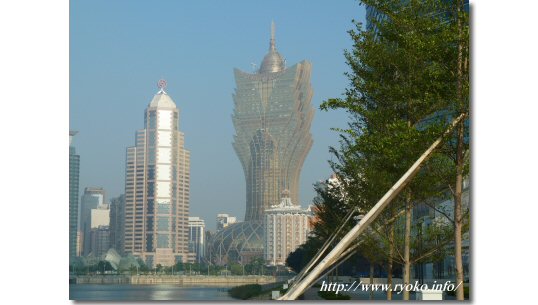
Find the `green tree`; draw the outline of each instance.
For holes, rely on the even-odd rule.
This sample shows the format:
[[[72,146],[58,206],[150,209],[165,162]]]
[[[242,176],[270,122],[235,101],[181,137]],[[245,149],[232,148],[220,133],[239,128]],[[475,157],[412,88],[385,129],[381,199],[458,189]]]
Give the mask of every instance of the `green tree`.
[[[306,242],[295,250],[289,254],[286,260],[286,265],[296,272],[299,273],[309,262],[320,249],[323,244],[325,240],[315,236],[309,236]]]
[[[462,206],[463,186],[463,180],[464,176],[468,175],[468,156],[469,149],[468,134],[465,124],[460,124],[457,130],[455,155],[456,173],[455,181],[453,185],[455,190],[454,195],[454,220],[455,230],[454,235],[455,245],[456,279],[456,283],[463,283],[464,279],[463,261],[462,254],[462,237],[465,224],[465,219]],[[456,96],[455,111],[460,114],[464,114],[469,115],[469,18],[467,13],[463,8],[464,0],[457,0],[455,8],[454,28],[457,35],[457,53]],[[456,296],[458,300],[464,300],[464,285],[458,285]]]
[[[174,265],[174,270],[178,272],[182,272],[185,271],[185,266],[183,262],[179,261]]]
[[[260,275],[263,273],[262,270],[264,263],[265,265],[265,260],[260,256],[261,257],[256,257],[251,259],[250,262],[244,265],[245,273],[246,274],[256,275]]]
[[[235,263],[231,263],[229,267],[230,267],[230,271],[232,274],[233,275],[242,275],[243,273],[243,269],[242,265]]]
[[[348,129],[342,130],[341,147],[333,150],[339,161],[332,164],[344,183],[344,188],[350,199],[350,203],[356,205],[360,211],[368,211],[394,182],[399,178],[446,127],[451,118],[460,113],[466,107],[457,102],[457,98],[464,90],[457,90],[460,58],[459,43],[462,35],[454,25],[454,4],[446,1],[436,0],[364,0],[363,2],[384,17],[373,21],[373,30],[363,30],[361,23],[355,23],[356,29],[349,31],[354,43],[352,50],[344,53],[351,71],[347,74],[350,80],[350,87],[346,90],[344,98],[329,100],[322,104],[322,109],[344,109],[351,115]],[[447,185],[444,175],[425,167],[409,185],[378,221],[378,226],[404,212],[403,231],[395,228],[400,222],[391,222],[388,226],[388,252],[388,266],[390,270],[393,260],[399,256],[402,260],[404,268],[404,283],[409,283],[411,266],[413,262],[412,249],[415,243],[412,234],[414,205],[434,195]],[[440,152],[432,157],[432,163],[446,165],[446,155]],[[400,231],[403,241],[403,251],[397,249],[397,236]],[[442,248],[442,243],[433,244],[433,250]],[[409,299],[409,294],[404,291],[404,299]]]
[[[96,266],[95,265],[94,271],[104,274],[107,271],[112,271],[114,270],[111,264],[107,261],[99,261]]]

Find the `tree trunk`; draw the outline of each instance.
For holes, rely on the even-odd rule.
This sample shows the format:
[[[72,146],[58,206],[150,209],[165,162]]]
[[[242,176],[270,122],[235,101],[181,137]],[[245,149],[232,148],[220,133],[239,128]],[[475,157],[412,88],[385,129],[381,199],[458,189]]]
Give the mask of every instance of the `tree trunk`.
[[[410,274],[411,266],[410,257],[411,235],[412,208],[411,199],[410,193],[408,193],[406,200],[406,214],[405,233],[404,256],[404,270],[403,274],[404,288],[411,282],[410,281]],[[409,300],[409,296],[410,294],[408,290],[404,289],[403,295],[403,300]]]
[[[392,300],[392,292],[393,282],[392,277],[393,269],[393,265],[394,243],[394,226],[395,225],[391,224],[389,230],[389,253],[387,271],[387,282],[389,289],[387,292],[387,300]]]
[[[456,282],[458,286],[456,293],[457,300],[464,300],[464,289],[463,284],[459,285],[464,279],[462,249],[462,228],[463,224],[462,211],[462,198],[464,157],[463,156],[463,144],[464,136],[463,123],[461,123],[458,129],[458,140],[456,178],[454,214],[455,231],[454,235],[455,241],[455,253],[456,275]]]
[[[462,121],[457,128],[457,141],[456,164],[456,182],[454,198],[454,218],[455,230],[454,235],[456,278],[456,284],[458,288],[456,291],[456,296],[457,300],[464,300],[464,289],[463,284],[458,285],[464,281],[462,250],[462,197],[463,179],[464,157],[464,121]],[[466,111],[463,93],[463,41],[462,37],[463,27],[461,14],[463,3],[463,1],[459,0],[457,2],[457,9],[458,41],[457,76],[457,95],[460,111]]]
[[[373,262],[370,262],[370,294],[369,299],[372,300],[373,300],[373,280],[374,270],[374,266]]]

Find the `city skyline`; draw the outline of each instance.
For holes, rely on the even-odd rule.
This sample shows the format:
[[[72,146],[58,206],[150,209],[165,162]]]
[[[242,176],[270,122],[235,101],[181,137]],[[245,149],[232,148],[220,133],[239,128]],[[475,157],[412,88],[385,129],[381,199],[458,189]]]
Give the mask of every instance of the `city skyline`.
[[[351,27],[351,19],[364,15],[363,9],[353,1],[343,1],[330,5],[319,3],[303,6],[298,3],[286,3],[286,10],[280,9],[284,2],[254,4],[246,2],[235,2],[225,5],[217,4],[223,14],[208,11],[200,21],[190,16],[189,12],[197,16],[207,9],[207,3],[199,3],[140,5],[133,2],[121,17],[114,13],[126,6],[115,3],[96,2],[91,4],[73,3],[71,7],[71,57],[70,128],[78,131],[77,152],[82,156],[80,187],[97,186],[105,188],[110,197],[116,197],[123,193],[125,169],[123,163],[124,147],[131,145],[133,138],[132,131],[140,127],[140,113],[150,98],[158,79],[163,78],[168,81],[168,90],[184,113],[179,127],[187,134],[186,145],[192,153],[191,215],[209,220],[221,213],[232,214],[242,221],[245,214],[245,187],[241,165],[232,146],[234,130],[230,117],[233,112],[234,67],[249,72],[253,70],[251,63],[257,63],[267,52],[268,29],[272,19],[277,23],[279,50],[290,64],[305,59],[312,62],[313,70],[311,82],[315,90],[312,102],[315,112],[311,130],[314,143],[305,161],[300,180],[299,204],[307,206],[315,196],[312,184],[332,174],[327,160],[331,159],[328,146],[338,146],[338,136],[330,127],[342,127],[347,117],[346,113],[319,112],[319,104],[328,98],[340,96],[348,81],[343,73],[347,70],[342,52],[352,46],[346,31]],[[137,23],[138,19],[153,13],[159,16],[151,22]],[[216,225],[211,220],[206,227],[214,231]],[[301,22],[297,22],[297,14],[303,15]]]

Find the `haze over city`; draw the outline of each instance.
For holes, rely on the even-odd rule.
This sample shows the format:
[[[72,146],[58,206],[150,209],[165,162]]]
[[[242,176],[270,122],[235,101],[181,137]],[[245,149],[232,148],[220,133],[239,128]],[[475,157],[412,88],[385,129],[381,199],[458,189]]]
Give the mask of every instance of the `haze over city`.
[[[343,73],[347,70],[343,55],[344,49],[350,48],[350,40],[345,31],[352,26],[351,19],[364,16],[363,8],[354,1],[339,1],[330,5],[320,3],[286,2],[282,1],[253,3],[247,1],[195,3],[157,2],[150,6],[136,3],[98,1],[90,3],[73,2],[71,6],[70,111],[70,129],[80,131],[73,142],[81,156],[80,187],[97,186],[105,188],[108,199],[124,193],[125,149],[134,144],[135,131],[144,127],[143,112],[158,89],[156,83],[161,77],[168,81],[167,91],[176,102],[180,112],[180,128],[185,134],[185,148],[191,151],[191,184],[190,215],[203,217],[209,230],[214,229],[216,213],[230,213],[242,221],[245,211],[245,187],[243,170],[232,146],[234,131],[231,118],[233,107],[232,94],[234,90],[233,67],[250,73],[258,67],[269,46],[271,20],[276,23],[276,46],[290,66],[304,59],[313,63],[312,82],[314,93],[312,104],[316,111],[311,129],[314,144],[305,161],[300,180],[300,203],[304,206],[309,205],[314,195],[312,184],[328,177],[331,173],[327,160],[331,158],[327,147],[338,145],[337,133],[330,130],[331,127],[344,127],[345,113],[319,111],[319,104],[328,98],[341,96],[347,82]]]

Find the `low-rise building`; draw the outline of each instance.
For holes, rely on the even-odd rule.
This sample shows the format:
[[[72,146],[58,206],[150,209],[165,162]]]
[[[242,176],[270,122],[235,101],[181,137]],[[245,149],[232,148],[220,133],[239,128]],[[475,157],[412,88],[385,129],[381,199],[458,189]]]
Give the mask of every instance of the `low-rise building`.
[[[284,265],[289,254],[297,249],[301,245],[305,243],[310,230],[309,220],[312,214],[309,209],[302,209],[300,205],[294,205],[291,201],[288,190],[283,191],[280,204],[271,206],[270,209],[265,210],[264,219],[264,258],[270,265]]]

